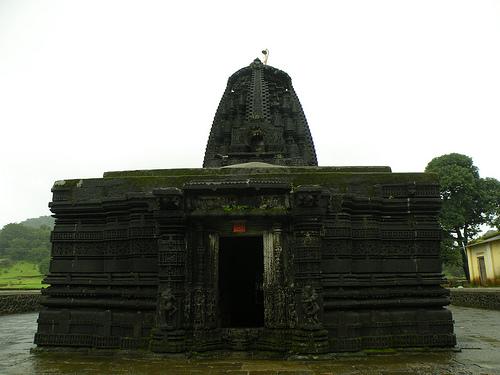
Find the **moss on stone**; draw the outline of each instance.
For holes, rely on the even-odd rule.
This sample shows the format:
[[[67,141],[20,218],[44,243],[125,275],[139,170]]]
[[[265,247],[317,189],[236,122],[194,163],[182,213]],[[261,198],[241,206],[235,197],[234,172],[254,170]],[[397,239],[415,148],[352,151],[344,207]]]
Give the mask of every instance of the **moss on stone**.
[[[316,173],[320,172],[339,173],[391,173],[390,167],[383,166],[367,167],[358,167],[355,166],[351,167],[291,167],[269,168],[258,167],[254,168],[232,168],[228,167],[218,168],[190,168],[144,170],[120,171],[115,171],[105,172],[103,178],[131,177],[149,177],[174,176],[197,175],[217,176],[224,175],[266,174],[264,175],[277,174],[283,175],[301,173]]]
[[[82,179],[68,179],[64,180],[59,180],[54,183],[53,188],[54,189],[66,189],[76,187]]]
[[[193,174],[162,176],[145,176],[113,178],[129,183],[142,189],[150,187],[151,188],[166,186],[182,188],[187,182],[212,180],[219,181],[237,181],[243,178],[266,179],[278,179],[289,183],[294,187],[302,185],[318,185],[328,187],[335,187],[346,190],[349,186],[372,186],[384,184],[427,183],[435,183],[436,179],[433,174],[421,173],[344,173],[318,172],[316,173],[295,173],[286,175],[275,173],[264,176],[258,174],[236,175],[213,175]]]
[[[276,180],[290,185],[291,191],[302,185],[316,185],[331,189],[336,193],[354,193],[369,197],[374,197],[380,195],[380,185],[405,184],[422,184],[437,183],[437,175],[430,173],[398,173],[376,172],[335,172],[328,168],[321,167],[313,168],[303,168],[268,168],[266,173],[251,169],[244,170],[240,169],[182,169],[162,170],[163,175],[157,175],[155,171],[135,171],[138,173],[120,176],[120,171],[99,179],[79,179],[67,180],[62,184],[55,185],[55,190],[71,190],[71,200],[84,201],[91,199],[100,199],[110,197],[109,192],[114,191],[113,196],[120,196],[126,193],[148,193],[157,188],[172,187],[183,188],[188,183],[205,181],[232,182],[250,179],[257,181]]]

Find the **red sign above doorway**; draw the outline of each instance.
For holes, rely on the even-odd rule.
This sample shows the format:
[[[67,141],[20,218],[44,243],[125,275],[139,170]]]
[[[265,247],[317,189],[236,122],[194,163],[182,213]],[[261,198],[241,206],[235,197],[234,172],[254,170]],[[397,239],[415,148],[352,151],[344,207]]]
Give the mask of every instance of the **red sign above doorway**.
[[[246,224],[244,223],[233,223],[233,233],[245,233],[246,231]]]

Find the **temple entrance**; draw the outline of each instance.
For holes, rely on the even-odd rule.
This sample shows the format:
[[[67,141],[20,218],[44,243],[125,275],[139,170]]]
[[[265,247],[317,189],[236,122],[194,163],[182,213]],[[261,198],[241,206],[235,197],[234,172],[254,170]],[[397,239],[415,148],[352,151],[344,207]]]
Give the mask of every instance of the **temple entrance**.
[[[264,323],[263,282],[264,261],[263,256],[263,239],[260,235],[255,237],[219,237],[219,302],[221,325],[224,328],[247,327],[262,327]]]

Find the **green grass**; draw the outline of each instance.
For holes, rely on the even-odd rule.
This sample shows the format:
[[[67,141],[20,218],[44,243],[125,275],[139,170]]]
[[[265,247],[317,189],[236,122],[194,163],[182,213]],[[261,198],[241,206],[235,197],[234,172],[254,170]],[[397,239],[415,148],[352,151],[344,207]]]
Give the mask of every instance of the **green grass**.
[[[36,264],[24,261],[20,261],[8,267],[2,266],[0,264],[0,289],[40,289],[46,286],[42,283],[43,275],[41,275]]]

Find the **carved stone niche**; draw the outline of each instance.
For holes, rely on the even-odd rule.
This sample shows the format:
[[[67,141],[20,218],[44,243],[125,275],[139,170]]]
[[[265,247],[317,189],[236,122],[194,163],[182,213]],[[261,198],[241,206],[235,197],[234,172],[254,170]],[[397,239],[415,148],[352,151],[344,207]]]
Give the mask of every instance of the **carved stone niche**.
[[[158,199],[159,210],[170,211],[179,211],[184,209],[184,202],[183,193],[180,189],[172,187],[167,188],[153,189],[153,193]]]
[[[270,125],[254,119],[250,124],[241,128],[237,128],[232,130],[231,144],[230,148],[231,152],[236,152],[243,151],[249,153],[259,153],[283,151],[283,147],[284,143],[283,138],[282,129],[276,128]]]
[[[169,211],[178,211],[184,209],[184,200],[182,190],[172,187],[167,188],[155,189],[154,188],[153,193],[158,199],[158,205],[160,210]]]
[[[317,214],[327,210],[330,204],[330,194],[322,187],[318,185],[300,185],[293,192],[293,209],[296,214]]]

